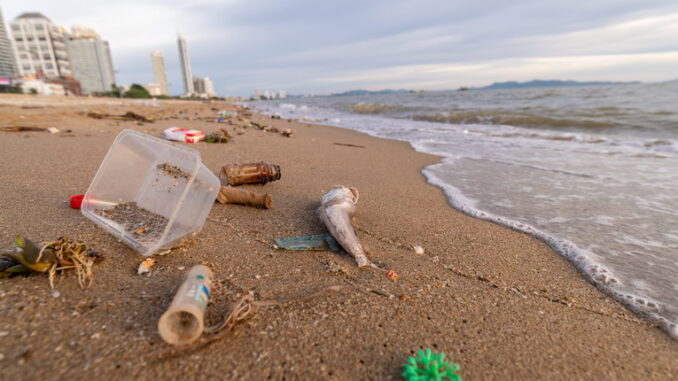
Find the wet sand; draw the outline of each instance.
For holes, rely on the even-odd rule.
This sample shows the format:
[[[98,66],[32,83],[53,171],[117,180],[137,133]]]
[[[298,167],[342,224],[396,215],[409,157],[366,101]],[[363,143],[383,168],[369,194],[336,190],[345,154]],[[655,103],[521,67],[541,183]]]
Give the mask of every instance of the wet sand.
[[[227,125],[233,139],[225,144],[194,143],[207,166],[216,172],[223,164],[263,161],[282,165],[282,179],[262,186],[245,186],[250,190],[273,194],[274,207],[270,210],[216,203],[195,243],[160,257],[150,277],[135,275],[143,258],[67,205],[69,196],[85,192],[116,134],[126,127],[158,136],[169,126],[197,128],[212,133],[225,125],[207,122],[228,105],[163,100],[157,108],[128,100],[1,95],[0,100],[0,126],[16,125],[72,129],[72,133],[0,132],[0,246],[9,248],[16,234],[41,242],[67,235],[102,251],[104,260],[94,266],[94,283],[89,289],[80,289],[73,273],[57,279],[55,299],[44,274],[0,280],[0,363],[3,379],[173,379],[398,380],[407,357],[424,347],[443,352],[460,366],[464,380],[625,379],[669,380],[678,377],[678,343],[587,283],[567,261],[540,242],[524,234],[463,215],[449,206],[441,189],[428,185],[419,171],[439,158],[414,152],[406,143],[374,138],[358,132],[256,116],[257,123],[295,130],[292,138],[250,128],[240,135]],[[208,313],[209,323],[216,323],[228,302],[252,290],[258,300],[300,300],[332,285],[348,285],[346,290],[325,292],[309,300],[262,308],[253,319],[237,327],[228,337],[193,353],[156,362],[146,356],[167,347],[157,333],[157,321],[171,300],[186,270],[196,263],[207,263],[214,271],[216,280]],[[281,251],[274,248],[274,238],[325,233],[315,211],[324,192],[338,184],[353,186],[361,190],[354,223],[370,259],[386,269],[394,270],[400,276],[394,281],[381,271],[357,267],[346,253]],[[131,111],[150,117],[164,118],[152,124],[87,118],[88,111],[115,114]],[[426,254],[417,256],[411,246],[422,245]]]

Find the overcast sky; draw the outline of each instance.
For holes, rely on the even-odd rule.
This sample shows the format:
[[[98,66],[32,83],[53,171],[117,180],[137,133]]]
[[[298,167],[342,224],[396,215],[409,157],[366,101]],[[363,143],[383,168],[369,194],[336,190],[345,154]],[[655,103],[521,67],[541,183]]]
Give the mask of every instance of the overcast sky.
[[[630,0],[498,0],[320,1],[286,0],[277,1],[239,0],[3,0],[0,4],[7,24],[22,12],[39,11],[62,27],[79,24],[94,28],[111,46],[118,84],[154,82],[149,53],[157,49],[164,53],[172,94],[183,92],[176,41],[177,31],[187,39],[193,75],[211,77],[219,94],[249,95],[256,89],[285,89],[290,93],[328,93],[360,88],[376,90],[385,88],[444,89],[489,84],[496,81],[546,79],[659,81],[678,78],[678,1]]]

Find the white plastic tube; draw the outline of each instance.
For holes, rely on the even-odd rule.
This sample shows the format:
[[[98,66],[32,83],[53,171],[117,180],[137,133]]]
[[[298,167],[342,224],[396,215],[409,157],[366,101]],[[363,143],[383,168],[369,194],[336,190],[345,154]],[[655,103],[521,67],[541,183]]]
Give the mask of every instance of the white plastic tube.
[[[204,317],[212,283],[212,271],[207,267],[203,265],[196,265],[189,270],[183,283],[180,287],[167,311],[163,314],[158,323],[159,332],[163,340],[168,343],[174,345],[181,345],[188,344],[199,338],[204,329]]]

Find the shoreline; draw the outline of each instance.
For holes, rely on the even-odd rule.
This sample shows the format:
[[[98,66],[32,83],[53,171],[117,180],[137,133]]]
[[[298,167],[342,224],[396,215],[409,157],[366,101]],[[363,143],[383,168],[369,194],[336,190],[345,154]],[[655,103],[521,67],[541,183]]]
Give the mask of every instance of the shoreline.
[[[408,143],[411,149],[416,152],[437,157],[438,161],[422,168],[421,172],[427,183],[441,189],[446,195],[450,207],[468,216],[491,222],[512,230],[529,235],[545,244],[556,253],[569,261],[578,271],[582,277],[605,294],[609,296],[633,312],[638,316],[656,325],[674,340],[678,340],[678,329],[675,324],[662,315],[660,311],[671,306],[645,295],[638,295],[619,288],[620,281],[609,268],[573,241],[564,238],[555,233],[547,232],[532,225],[478,208],[475,204],[475,200],[471,200],[457,187],[444,180],[434,172],[439,168],[459,159],[432,152],[427,152],[423,146],[405,138],[391,138],[371,129],[363,130],[339,123],[340,118],[334,119],[330,115],[324,119],[302,116],[296,119],[288,112],[287,116],[300,123],[317,123],[324,126],[335,127],[366,134],[373,137]],[[263,115],[269,116],[280,113],[273,113],[268,104],[261,108],[257,108],[257,102],[242,102]],[[296,111],[296,104],[292,103],[292,109]],[[433,124],[431,128],[438,128]],[[342,116],[332,115],[337,118]],[[278,107],[279,111],[285,112]]]
[[[44,109],[24,109],[6,104],[0,95],[0,114],[6,122],[73,129],[72,138],[42,133],[0,133],[0,138],[7,145],[0,157],[0,180],[5,184],[0,200],[16,208],[0,211],[0,239],[9,244],[17,231],[38,241],[65,235],[88,242],[105,253],[105,261],[94,266],[94,286],[80,291],[71,274],[56,281],[61,297],[52,299],[46,278],[39,275],[0,280],[0,330],[9,332],[0,348],[8,378],[86,378],[96,376],[176,379],[186,375],[258,379],[399,379],[401,366],[412,353],[427,346],[459,364],[464,379],[632,378],[667,379],[678,374],[678,344],[651,324],[640,319],[587,282],[571,263],[541,242],[522,233],[465,215],[450,206],[443,190],[427,183],[420,170],[438,162],[438,157],[417,152],[408,143],[373,137],[353,130],[254,116],[269,125],[296,130],[292,139],[250,128],[227,144],[195,143],[210,170],[229,163],[261,160],[282,164],[282,180],[249,190],[270,192],[275,198],[271,211],[216,203],[194,246],[158,258],[158,266],[149,279],[134,274],[142,258],[64,204],[70,194],[84,193],[115,135],[125,127],[156,135],[170,125],[214,131],[224,125],[180,118],[213,115],[212,107],[223,108],[221,104],[159,101],[157,109],[124,99],[121,105],[100,105],[80,99],[78,105],[49,106]],[[311,300],[263,309],[249,322],[237,327],[230,335],[197,353],[158,363],[145,361],[143,354],[165,346],[154,328],[184,273],[179,268],[206,261],[215,269],[215,294],[207,318],[216,321],[226,301],[249,289],[262,300],[287,300],[307,296],[327,286],[353,284],[356,291],[329,292]],[[273,238],[325,232],[314,213],[324,191],[337,184],[356,186],[361,193],[355,218],[359,237],[368,250],[368,257],[400,274],[394,282],[378,271],[360,270],[344,253],[279,251],[272,248]],[[145,125],[89,119],[80,114],[84,109],[121,113],[128,109],[146,115],[163,113],[172,118]],[[71,322],[55,334],[43,320]],[[26,349],[33,352],[24,365],[11,365]],[[426,255],[415,255],[410,246],[424,246]],[[363,291],[378,290],[394,299]],[[337,145],[333,143],[351,144],[365,148]]]

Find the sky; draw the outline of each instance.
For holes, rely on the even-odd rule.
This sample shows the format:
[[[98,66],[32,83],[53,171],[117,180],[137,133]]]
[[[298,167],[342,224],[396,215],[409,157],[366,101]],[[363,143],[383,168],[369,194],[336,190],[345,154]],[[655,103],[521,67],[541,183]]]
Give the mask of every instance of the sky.
[[[660,81],[678,78],[678,2],[647,0],[483,0],[469,1],[447,0],[330,1],[282,0],[278,1],[234,0],[1,0],[0,6],[7,25],[22,12],[39,11],[60,26],[84,25],[95,29],[111,46],[118,84],[153,83],[150,52],[157,49],[164,53],[171,94],[183,93],[176,40],[178,32],[187,40],[193,75],[212,79],[219,94],[249,96],[257,89],[284,89],[290,94],[324,94],[356,89],[404,88],[426,90],[456,89],[461,86],[479,86],[507,80],[555,79],[630,81]]]

